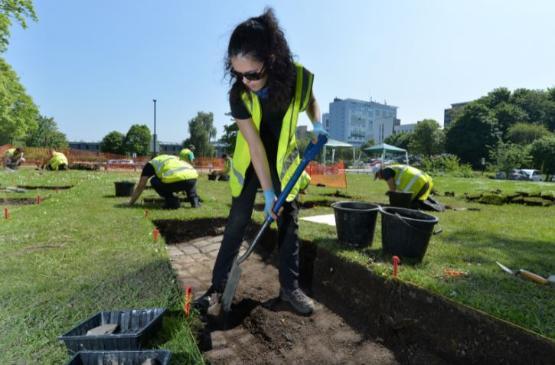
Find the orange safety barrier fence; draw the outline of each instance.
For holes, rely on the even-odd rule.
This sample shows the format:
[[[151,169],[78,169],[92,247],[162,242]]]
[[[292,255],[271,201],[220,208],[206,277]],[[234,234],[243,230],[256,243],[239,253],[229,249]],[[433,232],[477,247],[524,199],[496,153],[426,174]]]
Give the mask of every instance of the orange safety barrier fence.
[[[6,151],[12,147],[10,144],[6,144],[1,146],[0,147],[0,157],[3,158]]]
[[[342,161],[332,165],[326,165],[312,162],[307,166],[306,171],[311,177],[311,185],[330,187],[337,188],[347,188],[347,179],[346,179],[344,163]]]
[[[223,170],[224,168],[224,160],[221,158],[199,157],[194,160],[193,164],[196,169],[205,172],[203,171],[211,172],[215,170]]]

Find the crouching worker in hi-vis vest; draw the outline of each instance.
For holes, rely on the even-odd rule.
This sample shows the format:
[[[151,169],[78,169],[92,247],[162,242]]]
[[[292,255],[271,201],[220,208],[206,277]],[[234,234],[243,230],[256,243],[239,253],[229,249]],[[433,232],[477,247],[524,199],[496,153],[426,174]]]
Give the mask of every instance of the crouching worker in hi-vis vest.
[[[201,310],[207,309],[219,302],[233,262],[239,251],[247,226],[250,222],[258,186],[262,188],[265,201],[264,214],[272,216],[277,222],[278,230],[280,299],[290,304],[297,313],[310,314],[314,308],[314,303],[299,286],[298,196],[300,185],[299,180],[286,199],[278,219],[272,211],[276,198],[292,177],[300,161],[295,135],[299,114],[305,110],[312,123],[314,134],[327,134],[320,121],[320,111],[312,91],[313,75],[301,65],[295,64],[284,36],[271,9],[267,9],[261,16],[248,19],[236,27],[229,42],[226,63],[226,68],[232,80],[229,96],[231,112],[239,129],[231,164],[230,181],[232,204],[221,244],[212,273],[212,285],[207,292],[195,301],[195,306]]]
[[[149,179],[153,188],[159,195],[165,199],[164,209],[178,209],[180,206],[179,198],[174,195],[174,192],[185,191],[192,207],[196,208],[200,206],[199,198],[196,193],[196,185],[198,174],[196,170],[188,163],[179,159],[178,157],[170,155],[159,155],[147,163],[144,167],[142,171],[140,180],[131,197],[129,204],[132,206],[144,190]]]
[[[16,169],[25,161],[23,150],[22,148],[18,147],[16,148],[12,148],[8,149],[5,153],[3,162],[5,167],[11,169]]]
[[[382,179],[387,183],[390,192],[404,192],[412,194],[411,208],[416,209],[436,210],[441,211],[445,209],[441,205],[430,197],[433,186],[433,180],[429,175],[416,168],[406,165],[397,164],[382,168],[379,166],[374,179]],[[434,205],[438,205],[436,208]]]
[[[67,158],[63,153],[55,151],[54,149],[51,149],[49,153],[49,159],[47,163],[43,165],[43,168],[54,171],[65,170],[69,169],[68,168],[68,160]]]

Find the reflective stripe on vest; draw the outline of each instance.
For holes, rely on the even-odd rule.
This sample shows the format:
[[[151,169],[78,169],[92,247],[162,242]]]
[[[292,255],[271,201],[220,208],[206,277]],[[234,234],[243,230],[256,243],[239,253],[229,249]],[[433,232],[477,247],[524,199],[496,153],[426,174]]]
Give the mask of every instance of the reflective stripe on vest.
[[[295,135],[299,113],[307,108],[310,100],[313,77],[311,73],[307,72],[306,77],[306,82],[303,82],[303,67],[299,64],[295,64],[297,74],[295,92],[284,116],[279,138],[276,162],[276,167],[281,184],[281,189],[285,186],[293,174],[300,161]],[[239,130],[236,143],[231,166],[230,185],[233,198],[239,196],[243,188],[246,170],[251,163],[251,157],[248,144]],[[257,132],[259,132],[262,116],[262,112],[259,100],[255,92],[242,93],[242,100],[250,114]],[[298,193],[299,189],[299,183],[298,181],[287,198],[287,201],[292,201]]]
[[[199,178],[198,177],[198,172],[188,163],[181,160],[175,156],[169,155],[160,155],[148,162],[154,167],[156,176],[164,183],[170,183]]]
[[[428,196],[431,189],[431,179],[428,175],[415,168],[405,165],[392,165],[387,167],[395,170],[395,185],[397,189],[403,192],[408,192],[412,193],[413,199],[420,190],[421,190],[426,183],[430,183],[430,186],[427,193],[422,195],[419,199],[426,199]]]

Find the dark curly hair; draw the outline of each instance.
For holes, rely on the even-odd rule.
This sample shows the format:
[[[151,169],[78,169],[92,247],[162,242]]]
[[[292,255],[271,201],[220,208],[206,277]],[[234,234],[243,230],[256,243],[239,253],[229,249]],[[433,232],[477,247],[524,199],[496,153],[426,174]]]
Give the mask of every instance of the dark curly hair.
[[[231,58],[240,54],[249,56],[262,63],[268,77],[266,85],[268,87],[271,100],[270,106],[272,110],[285,110],[289,105],[295,82],[296,71],[292,55],[284,35],[271,8],[266,8],[263,14],[257,17],[252,17],[238,25],[234,30],[230,39],[225,64],[226,75],[231,79],[230,100],[234,103],[238,103],[241,99],[241,94],[248,90],[241,80],[233,76],[232,72]]]

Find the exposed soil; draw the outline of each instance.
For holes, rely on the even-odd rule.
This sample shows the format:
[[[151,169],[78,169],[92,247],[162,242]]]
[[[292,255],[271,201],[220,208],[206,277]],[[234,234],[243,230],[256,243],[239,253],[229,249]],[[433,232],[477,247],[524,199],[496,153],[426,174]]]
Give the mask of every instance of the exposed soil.
[[[225,319],[217,310],[205,316],[206,326],[200,337],[200,343],[206,357],[213,364],[275,363],[366,364],[468,364],[482,363],[501,364],[548,364],[555,358],[555,342],[510,324],[405,283],[376,276],[365,267],[344,261],[309,242],[303,242],[301,249],[301,285],[316,301],[318,310],[310,317],[296,315],[288,305],[276,299],[279,291],[275,256],[276,232],[271,230],[265,235],[258,248],[242,265],[243,271],[229,316]],[[223,231],[224,219],[204,219],[195,221],[159,220],[154,222],[170,244],[168,251],[179,280],[183,287],[193,285],[195,294],[199,295],[208,287],[212,264],[221,238],[217,236]],[[251,238],[258,227],[252,227],[247,235]]]
[[[0,198],[0,205],[29,205],[36,204],[36,198]],[[41,198],[42,201],[46,199],[47,198]]]
[[[352,199],[352,196],[346,193],[343,193],[338,190],[337,190],[333,193],[328,193],[322,194],[320,195],[335,197],[343,198]]]
[[[518,204],[530,206],[542,206],[546,207],[555,205],[555,195],[550,192],[541,192],[536,193],[520,192],[504,194],[498,189],[496,190],[484,193],[465,193],[464,195],[467,201],[472,201],[484,204],[496,205],[511,204]]]
[[[67,185],[55,186],[35,185],[17,185],[17,187],[29,190],[39,189],[44,190],[63,190],[70,189],[74,187],[74,185]]]

